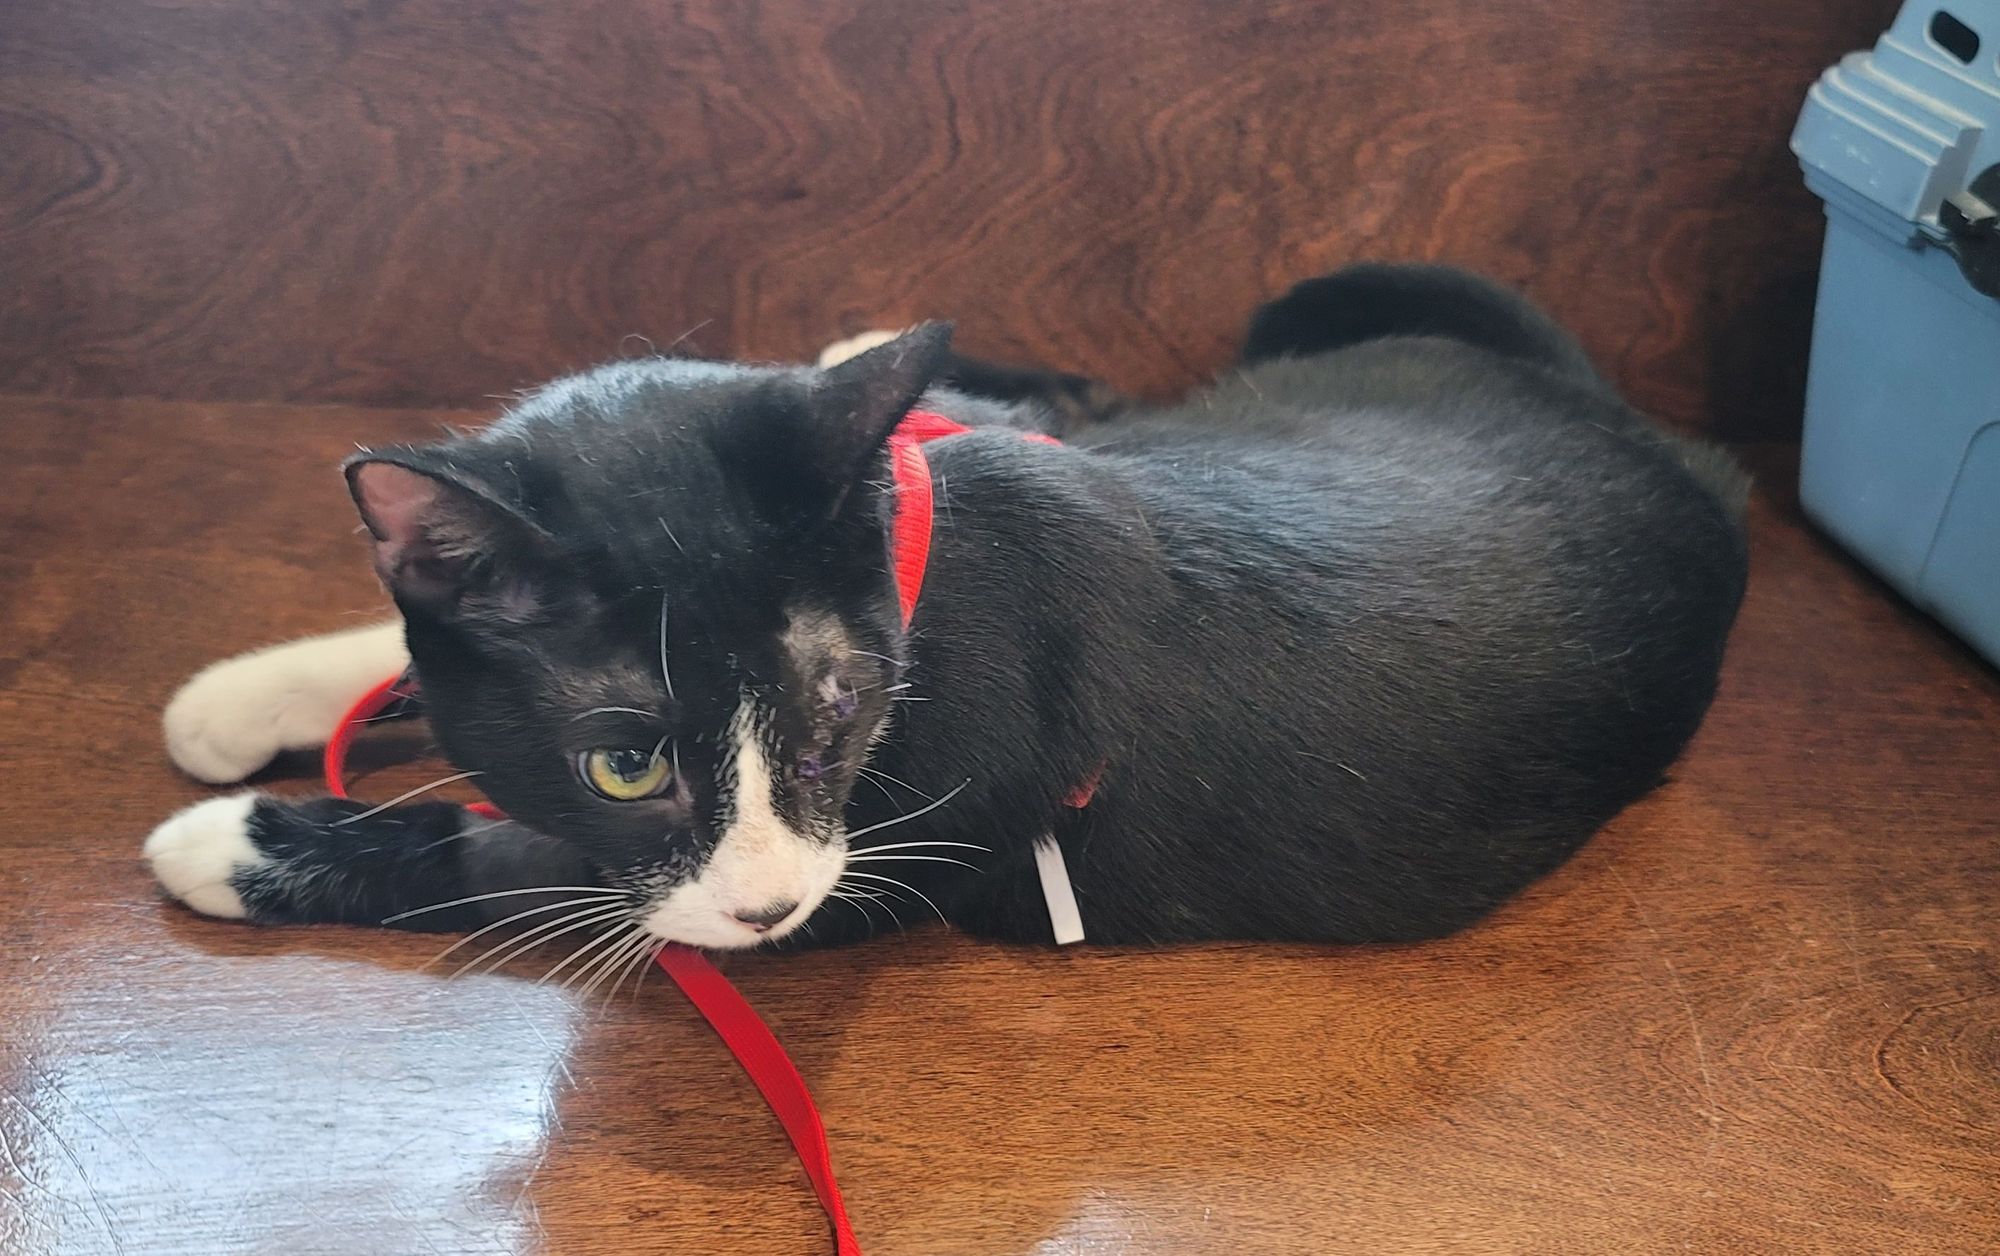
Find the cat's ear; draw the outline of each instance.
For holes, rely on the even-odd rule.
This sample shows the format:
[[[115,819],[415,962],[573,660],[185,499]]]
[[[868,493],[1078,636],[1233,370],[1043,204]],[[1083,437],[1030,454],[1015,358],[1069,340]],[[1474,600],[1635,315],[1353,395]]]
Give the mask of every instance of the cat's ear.
[[[950,361],[952,326],[949,322],[926,322],[891,340],[823,371],[810,394],[812,445],[828,480],[836,489],[836,500],[871,467],[875,455],[899,423]]]
[[[375,569],[400,605],[445,618],[457,610],[469,594],[490,595],[501,609],[521,610],[535,602],[535,573],[548,555],[548,536],[491,488],[427,448],[400,447],[365,451],[349,458],[343,467],[352,497],[372,542]]]

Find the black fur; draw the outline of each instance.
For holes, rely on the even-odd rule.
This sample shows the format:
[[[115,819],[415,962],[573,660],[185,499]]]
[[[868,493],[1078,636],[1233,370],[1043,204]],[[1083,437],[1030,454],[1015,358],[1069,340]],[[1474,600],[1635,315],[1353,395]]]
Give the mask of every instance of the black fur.
[[[861,843],[964,842],[966,862],[869,863],[908,885],[902,899],[827,901],[789,942],[840,941],[936,909],[960,927],[1004,939],[1050,939],[1030,846],[1052,829],[1063,847],[1093,942],[1253,938],[1356,942],[1432,937],[1467,925],[1567,857],[1613,814],[1657,783],[1705,714],[1745,580],[1741,478],[1719,453],[1663,433],[1622,404],[1569,337],[1518,297],[1454,270],[1366,265],[1303,284],[1254,318],[1239,370],[1177,406],[1148,410],[1054,383],[1103,416],[1050,448],[1007,429],[1077,428],[1077,413],[1019,401],[1034,385],[1013,379],[1011,405],[926,386],[952,366],[933,330],[832,371],[664,362],[623,363],[548,386],[486,432],[429,448],[373,451],[354,465],[400,464],[438,484],[419,543],[385,558],[441,744],[520,824],[404,855],[393,832],[300,838],[325,826],[267,803],[259,823],[291,834],[288,861],[367,849],[365,880],[417,878],[421,892],[370,886],[346,915],[257,900],[253,916],[364,919],[533,874],[598,879],[646,898],[701,870],[728,803],[714,782],[723,728],[743,691],[772,707],[779,810],[798,823],[837,818],[851,832],[950,799]],[[929,576],[910,632],[900,630],[885,550],[891,501],[879,441],[919,392],[924,405],[987,428],[928,447],[939,502]],[[581,788],[568,764],[580,747],[649,744],[664,735],[680,757],[681,788],[654,803],[608,804]],[[840,655],[803,665],[778,640],[800,606],[832,614],[845,637]],[[1102,782],[1087,810],[1066,809],[1063,796],[1102,766]],[[659,675],[661,598],[667,605],[673,698]],[[821,697],[828,674],[853,710],[831,711]],[[607,704],[648,712],[578,717]]]
[[[571,896],[555,890],[530,895],[515,892],[526,888],[594,886],[596,871],[565,844],[511,823],[484,820],[451,803],[419,803],[372,815],[367,803],[328,798],[295,803],[260,797],[250,812],[247,836],[269,862],[255,868],[240,869],[229,879],[251,919],[271,924],[392,923],[410,930],[455,932],[538,907],[551,908],[569,902]]]

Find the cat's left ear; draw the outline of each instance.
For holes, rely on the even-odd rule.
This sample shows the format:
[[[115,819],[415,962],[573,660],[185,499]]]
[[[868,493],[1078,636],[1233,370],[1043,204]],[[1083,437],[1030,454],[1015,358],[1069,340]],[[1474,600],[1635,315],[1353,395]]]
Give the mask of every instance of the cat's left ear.
[[[343,468],[356,506],[371,539],[377,573],[405,610],[447,619],[458,615],[469,597],[504,615],[522,615],[535,605],[554,565],[547,536],[490,486],[436,447],[404,447],[364,451],[349,458]]]
[[[952,323],[928,321],[885,343],[825,370],[816,381],[809,398],[813,440],[826,477],[841,495],[870,469],[874,458],[899,423],[948,364],[951,357]]]

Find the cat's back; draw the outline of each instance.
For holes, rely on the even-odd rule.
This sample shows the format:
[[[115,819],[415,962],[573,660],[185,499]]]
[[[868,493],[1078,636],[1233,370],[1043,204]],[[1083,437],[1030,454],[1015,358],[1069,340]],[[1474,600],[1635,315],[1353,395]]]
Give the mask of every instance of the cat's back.
[[[1209,658],[1242,658],[1246,686],[1278,668],[1307,679],[1290,692],[1265,692],[1282,726],[1332,736],[1375,711],[1425,711],[1375,724],[1413,756],[1444,752],[1461,761],[1564,763],[1617,803],[1651,784],[1705,712],[1747,576],[1737,472],[1648,424],[1610,393],[1460,343],[1415,339],[1374,341],[1316,359],[1261,363],[1182,405],[1093,433],[1083,446],[1121,469],[1120,481],[1145,509],[1159,562],[1203,636],[1197,647]],[[1267,642],[1281,646],[1283,657],[1262,658]]]
[[[1178,405],[1093,429],[1074,442],[1128,468],[1134,488],[1171,514],[1198,521],[1203,515],[1282,538],[1343,543],[1361,535],[1414,565],[1472,551],[1540,550],[1567,537],[1589,537],[1637,556],[1650,538],[1689,537],[1723,569],[1742,567],[1741,519],[1746,480],[1725,453],[1663,431],[1630,409],[1610,390],[1450,339],[1384,338],[1312,358],[1270,360],[1238,371]]]

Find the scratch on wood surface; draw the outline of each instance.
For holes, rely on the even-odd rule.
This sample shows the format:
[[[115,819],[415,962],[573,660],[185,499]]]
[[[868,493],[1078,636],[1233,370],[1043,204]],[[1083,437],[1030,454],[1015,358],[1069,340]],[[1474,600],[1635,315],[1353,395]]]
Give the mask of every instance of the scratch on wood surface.
[[[1677,969],[1665,951],[1664,940],[1630,883],[1615,866],[1608,869],[1631,901],[1638,919],[1656,944],[1660,960],[1668,975],[1671,984],[1685,1011],[1701,1081],[1701,1090],[1708,1109],[1710,1128],[1707,1153],[1712,1160],[1717,1148],[1722,1112],[1716,1100],[1714,1082],[1698,1015]]]

